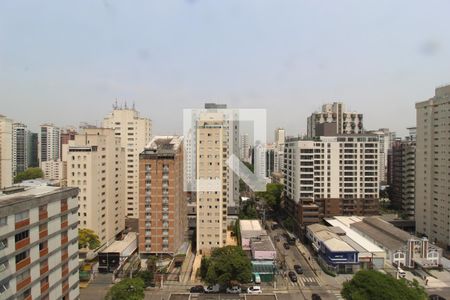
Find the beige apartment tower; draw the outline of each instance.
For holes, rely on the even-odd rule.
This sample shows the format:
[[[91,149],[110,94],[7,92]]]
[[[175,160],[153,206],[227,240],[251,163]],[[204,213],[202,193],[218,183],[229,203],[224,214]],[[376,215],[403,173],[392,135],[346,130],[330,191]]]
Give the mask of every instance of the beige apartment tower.
[[[105,128],[113,128],[115,131],[115,136],[121,138],[121,146],[125,151],[125,163],[124,167],[126,196],[126,216],[129,218],[138,218],[139,186],[139,154],[143,151],[145,146],[149,143],[151,136],[151,121],[149,118],[141,117],[137,111],[133,108],[121,107],[115,105],[113,111],[104,118],[102,125]]]
[[[152,140],[145,148],[139,157],[139,193],[140,197],[139,206],[139,252],[142,254],[157,254],[162,253],[171,254],[175,254],[185,240],[187,229],[187,203],[183,187],[184,172],[183,171],[183,154],[182,137],[178,136],[156,136]]]
[[[415,182],[416,196],[415,201],[416,205],[415,209],[416,231],[420,234],[425,234],[432,241],[443,247],[450,247],[450,154],[450,84],[436,89],[435,96],[427,101],[416,103],[417,123],[416,150],[416,177]]]
[[[227,224],[227,197],[232,195],[227,192],[230,179],[228,176],[229,169],[226,163],[228,158],[229,144],[228,132],[223,113],[217,112],[203,112],[197,121],[196,140],[197,141],[196,148],[197,172],[196,178],[197,184],[197,250],[199,254],[209,255],[214,248],[222,247],[226,245]]]
[[[0,188],[8,187],[12,185],[12,179],[13,175],[12,172],[13,168],[12,163],[12,124],[13,124],[12,120],[0,114]]]
[[[75,136],[74,140],[69,141],[65,159],[67,163],[67,185],[73,187],[78,187],[80,191],[78,196],[79,210],[79,227],[91,229],[95,231],[98,235],[102,244],[114,240],[115,236],[121,232],[125,226],[125,215],[124,164],[124,151],[121,145],[120,138],[116,136],[114,130],[109,128],[86,128]]]

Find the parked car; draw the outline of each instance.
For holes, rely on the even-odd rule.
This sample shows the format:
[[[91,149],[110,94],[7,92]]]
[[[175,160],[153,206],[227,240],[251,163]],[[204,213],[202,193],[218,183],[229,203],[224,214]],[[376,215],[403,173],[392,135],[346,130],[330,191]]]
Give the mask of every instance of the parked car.
[[[290,247],[288,243],[284,243],[283,246],[287,251],[288,249],[289,251]]]
[[[321,300],[322,299],[321,296],[315,293],[313,293],[312,296],[312,298],[310,299],[315,300]]]
[[[296,272],[290,271],[289,271],[288,275],[291,281],[293,282],[297,282],[297,277],[295,273]]]
[[[220,285],[218,284],[214,285],[211,285],[206,287],[205,289],[205,293],[219,293],[220,291]]]
[[[247,293],[250,294],[261,294],[262,292],[261,288],[259,287],[261,286],[251,286],[253,287],[249,287],[247,290]]]
[[[297,274],[303,274],[303,270],[301,266],[299,265],[294,265],[294,269]]]
[[[205,291],[204,287],[201,285],[197,285],[190,288],[190,293],[204,293]]]
[[[226,293],[234,294],[238,294],[241,293],[241,288],[238,286],[232,286],[234,287],[230,287],[226,289]]]
[[[271,229],[274,230],[279,228],[279,225],[275,222],[271,225]]]

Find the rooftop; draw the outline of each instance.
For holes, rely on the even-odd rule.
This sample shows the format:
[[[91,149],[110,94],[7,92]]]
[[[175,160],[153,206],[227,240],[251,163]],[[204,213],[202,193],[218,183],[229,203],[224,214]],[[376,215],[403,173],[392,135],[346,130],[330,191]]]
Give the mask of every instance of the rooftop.
[[[120,253],[125,249],[132,243],[137,240],[137,233],[131,232],[129,232],[125,237],[123,240],[115,241],[105,249],[101,252],[104,253]]]
[[[14,204],[16,204],[27,201],[34,198],[60,190],[68,189],[70,188],[63,188],[55,187],[44,185],[39,185],[30,187],[20,186],[15,186],[4,189],[0,191],[0,207],[8,206]]]
[[[255,251],[276,251],[274,246],[271,240],[268,236],[262,236],[260,237],[251,239],[251,249]]]
[[[330,251],[335,252],[351,252],[356,251],[356,250],[344,241],[342,239],[334,237],[322,242]]]
[[[262,231],[263,229],[259,221],[260,220],[240,220],[240,226],[241,232],[246,231]]]

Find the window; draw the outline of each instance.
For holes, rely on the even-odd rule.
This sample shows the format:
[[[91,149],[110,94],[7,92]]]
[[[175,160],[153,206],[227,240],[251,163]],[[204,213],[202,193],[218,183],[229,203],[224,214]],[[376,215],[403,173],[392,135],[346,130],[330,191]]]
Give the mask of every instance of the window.
[[[27,210],[16,214],[15,217],[15,221],[16,223],[27,219],[29,218],[29,211]]]
[[[3,217],[1,217],[0,220],[0,227],[2,226],[6,226],[7,224],[7,216]]]
[[[44,224],[40,224],[39,227],[39,232],[41,232],[47,230],[47,223],[42,223]]]
[[[30,277],[30,271],[28,268],[28,270],[16,276],[16,282],[18,282],[18,283],[29,277]]]
[[[45,241],[41,243],[39,243],[39,251],[40,251],[47,248],[48,247],[48,243],[49,242]]]
[[[16,256],[15,258],[16,264],[29,257],[29,250],[22,252],[17,255]]]
[[[15,235],[15,241],[16,243],[20,241],[29,237],[29,230],[25,230],[25,231],[19,233]]]

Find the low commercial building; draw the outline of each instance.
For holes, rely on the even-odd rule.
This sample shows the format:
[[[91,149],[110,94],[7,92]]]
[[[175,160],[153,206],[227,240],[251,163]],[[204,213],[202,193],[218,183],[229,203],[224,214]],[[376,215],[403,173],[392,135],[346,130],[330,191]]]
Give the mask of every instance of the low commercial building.
[[[121,240],[114,241],[112,244],[98,254],[99,262],[99,272],[105,273],[112,272],[121,267],[126,260],[136,251],[137,247],[137,233],[130,232]]]
[[[252,261],[252,272],[254,277],[259,277],[264,282],[268,282],[273,280],[275,269],[274,261],[276,258],[277,253],[274,245],[267,233],[262,227],[259,220],[240,220],[240,224],[241,244],[244,251],[248,254]]]
[[[78,226],[78,204],[77,197],[79,190],[75,188],[61,188],[42,185],[30,187],[16,186],[0,191],[0,299],[52,299],[79,299],[79,285]]]
[[[307,227],[307,236],[311,243],[313,248],[317,254],[319,263],[334,273],[353,273],[359,270],[358,251],[341,239],[339,235],[333,231],[333,229],[320,224],[314,224]]]
[[[408,233],[383,220],[379,217],[374,216],[372,217],[334,217],[342,223],[347,224],[351,228],[386,251],[386,256],[390,263],[396,266],[400,266],[408,268],[425,268],[436,267],[440,264],[440,260],[442,256],[442,249],[429,242],[427,238],[419,238]]]

